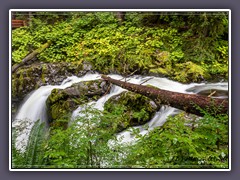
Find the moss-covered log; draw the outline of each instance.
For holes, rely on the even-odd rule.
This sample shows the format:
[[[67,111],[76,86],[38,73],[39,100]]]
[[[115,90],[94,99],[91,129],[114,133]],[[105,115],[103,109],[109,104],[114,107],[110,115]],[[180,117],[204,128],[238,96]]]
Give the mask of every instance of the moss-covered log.
[[[187,94],[175,92],[168,91],[141,85],[134,84],[113,79],[107,76],[103,75],[101,77],[105,80],[106,80],[112,83],[130,91],[141,94],[150,98],[156,102],[158,104],[162,104],[171,106],[175,108],[183,110],[189,113],[195,114],[199,116],[203,116],[204,114],[201,109],[205,110],[209,112],[214,109],[212,115],[215,116],[219,114],[228,114],[228,100],[226,99],[215,99],[213,98],[200,95],[191,94]]]
[[[29,54],[23,59],[21,63],[17,64],[12,67],[12,73],[14,73],[17,69],[25,64],[31,60],[38,54],[40,53],[51,45],[51,41],[48,41],[48,42],[44,44],[40,47]]]

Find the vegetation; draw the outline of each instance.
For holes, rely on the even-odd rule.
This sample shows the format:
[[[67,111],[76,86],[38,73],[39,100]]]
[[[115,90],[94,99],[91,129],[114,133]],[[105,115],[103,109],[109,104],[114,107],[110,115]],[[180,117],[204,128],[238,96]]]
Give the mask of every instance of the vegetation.
[[[69,12],[64,14],[36,12],[29,26],[13,30],[12,35],[12,55],[13,63],[19,63],[27,54],[48,41],[52,42],[51,46],[37,56],[39,60],[45,62],[80,62],[87,61],[91,63],[96,70],[105,73],[115,72],[123,74],[129,74],[137,70],[138,73],[152,73],[167,76],[178,81],[185,82],[200,81],[206,79],[208,80],[217,77],[228,78],[228,17],[227,13],[221,12],[208,12],[166,13],[168,12],[157,13],[127,12],[123,22],[120,24],[115,12]]]
[[[226,116],[219,115],[218,119],[214,118],[208,114],[203,118],[195,121],[191,120],[185,120],[184,114],[181,114],[174,117],[170,117],[166,123],[161,127],[157,128],[150,132],[148,136],[143,136],[136,145],[129,147],[131,151],[126,159],[126,165],[132,165],[129,167],[134,167],[138,168],[142,167],[147,168],[228,168],[228,117]]]
[[[122,144],[114,135],[118,127],[120,114],[116,111],[111,113],[105,111],[104,113],[86,106],[76,121],[71,122],[66,130],[60,123],[68,122],[68,118],[63,118],[58,120],[59,126],[55,126],[50,129],[49,136],[40,136],[43,125],[36,124],[32,131],[26,152],[22,154],[16,150],[14,145],[12,146],[13,150],[13,168],[228,168],[228,116],[220,114],[217,118],[207,114],[201,119],[186,119],[183,113],[173,117],[169,117],[166,123],[161,127],[156,128],[148,134],[143,136],[139,134],[139,131],[132,131],[139,139],[133,144]]]
[[[12,30],[12,66],[20,63],[24,57],[47,42],[51,42],[50,46],[37,55],[37,60],[43,63],[68,63],[57,71],[66,74],[65,70],[67,65],[72,72],[76,72],[83,68],[84,62],[92,65],[93,69],[101,73],[118,73],[126,76],[134,73],[143,75],[150,74],[157,76],[165,76],[174,80],[185,83],[228,78],[228,14],[224,12],[162,12],[158,13],[142,12],[129,12],[123,13],[120,19],[115,12],[33,12],[28,26]],[[82,105],[89,100],[85,94],[82,99],[76,98],[74,102],[67,101],[67,94],[54,89],[48,101],[55,105],[51,110],[51,115],[55,123],[48,129],[44,123],[37,121],[32,129],[27,148],[25,152],[20,152],[14,145],[15,138],[13,135],[12,148],[12,168],[229,168],[228,141],[228,115],[214,114],[201,110],[205,114],[203,118],[193,117],[189,118],[183,113],[168,118],[165,124],[161,127],[156,128],[145,135],[141,135],[139,131],[135,129],[131,134],[138,139],[133,143],[121,143],[120,139],[116,138],[116,133],[122,130],[137,124],[143,124],[152,117],[158,107],[151,107],[148,99],[140,95],[132,95],[132,93],[123,93],[120,103],[111,98],[105,105],[103,112],[87,106],[83,109],[80,116],[72,122],[68,110],[71,104]],[[23,84],[30,81],[23,81],[24,77],[31,78],[41,78],[43,82],[38,87],[46,82],[46,74],[50,73],[48,64],[41,64],[42,76],[36,73],[32,74],[19,68],[13,75],[13,96],[21,96],[17,92],[24,89]],[[15,18],[20,19],[26,19],[28,14],[15,13]],[[68,66],[72,62],[76,68]],[[98,99],[100,95],[90,99]],[[81,89],[75,86],[71,89]]]
[[[115,167],[119,160],[121,154],[123,150],[123,146],[121,147],[113,134],[117,131],[116,130],[113,125],[109,130],[109,118],[114,119],[116,116],[108,114],[104,115],[98,110],[86,106],[82,112],[82,116],[79,116],[76,120],[72,121],[67,129],[61,125],[69,121],[69,117],[63,117],[58,120],[53,127],[50,128],[48,137],[36,136],[36,132],[36,128],[33,128],[27,149],[23,154],[16,150],[15,146],[13,146],[13,167],[16,168],[88,168],[94,168]],[[36,159],[35,156],[40,156],[39,161],[28,161],[29,154],[33,154],[35,152],[31,159]],[[107,143],[111,140],[111,146]],[[41,127],[40,126],[37,130],[39,132]],[[39,151],[44,153],[36,153]]]
[[[129,127],[140,125],[142,125],[150,121],[158,109],[158,107],[152,100],[145,96],[136,93],[130,92],[123,92],[121,94],[111,98],[104,104],[104,109],[109,112],[112,113],[117,113],[118,115],[118,127],[117,131],[119,131],[120,132]]]

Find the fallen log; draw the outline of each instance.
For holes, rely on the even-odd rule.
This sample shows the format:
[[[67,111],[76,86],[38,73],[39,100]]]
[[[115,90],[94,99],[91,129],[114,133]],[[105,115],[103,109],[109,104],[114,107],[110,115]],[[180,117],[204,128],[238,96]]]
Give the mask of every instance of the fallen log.
[[[185,111],[185,112],[194,114],[199,116],[203,116],[204,114],[202,110],[202,109],[210,113],[212,114],[210,115],[216,116],[219,114],[228,114],[228,100],[226,99],[216,99],[209,97],[200,95],[192,94],[187,94],[169,91],[141,85],[134,84],[113,79],[105,75],[101,75],[101,78],[111,83],[119,86],[130,91],[141,94],[150,98],[156,102],[157,104],[168,105],[175,108]]]
[[[14,73],[17,69],[25,64],[31,60],[38,54],[40,53],[51,45],[51,41],[48,41],[48,42],[44,44],[40,47],[29,54],[22,60],[23,61],[18,64],[15,64],[12,68],[12,73]]]

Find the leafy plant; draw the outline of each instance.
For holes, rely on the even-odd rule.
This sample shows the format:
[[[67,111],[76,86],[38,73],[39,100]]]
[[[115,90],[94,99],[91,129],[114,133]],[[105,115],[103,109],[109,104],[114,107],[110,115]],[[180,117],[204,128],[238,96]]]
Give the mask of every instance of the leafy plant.
[[[203,76],[208,79],[212,76],[220,75],[226,78],[228,73],[228,18],[227,14],[223,13],[190,12],[182,14],[179,12],[169,14],[168,12],[155,13],[129,12],[125,13],[125,19],[121,26],[118,24],[118,20],[114,12],[67,12],[63,14],[38,12],[32,19],[32,25],[13,30],[12,37],[12,55],[13,63],[18,63],[29,53],[43,44],[48,41],[52,42],[51,46],[38,55],[38,60],[46,62],[59,62],[64,61],[71,62],[76,61],[80,62],[87,61],[91,63],[95,69],[103,73],[115,73],[130,74],[136,70],[139,73],[151,72],[164,75],[182,82],[199,81],[198,75]],[[195,67],[191,70],[194,74],[193,78],[187,75],[181,75],[182,67],[191,62]],[[166,59],[161,59],[161,53],[167,54]]]
[[[46,131],[45,123],[43,123],[39,120],[37,121],[36,121],[32,129],[29,137],[28,144],[25,151],[24,152],[20,152],[20,151],[16,149],[15,144],[13,139],[12,143],[13,141],[12,148],[12,161],[13,159],[12,167],[15,168],[38,168],[44,165],[43,157],[44,155],[44,150],[43,152],[44,146]]]
[[[114,129],[108,129],[109,123],[109,116],[105,116],[99,111],[90,107],[84,109],[78,118],[71,122],[68,128],[64,131],[61,127],[57,128],[55,127],[51,131],[51,135],[48,141],[46,146],[44,159],[47,161],[46,166],[56,168],[97,168],[110,167],[115,165],[118,161],[117,157],[117,153],[121,153],[120,149],[116,149],[109,146],[108,141],[111,140],[113,144],[117,145],[118,144],[115,140],[113,135]]]
[[[161,127],[155,129],[148,134],[142,137],[135,146],[132,147],[130,152],[124,163],[132,165],[129,167],[154,168],[228,168],[228,117],[225,115],[221,115],[217,118],[212,117],[209,113],[202,118],[194,120],[186,120],[183,113],[176,116],[168,118],[167,122]]]

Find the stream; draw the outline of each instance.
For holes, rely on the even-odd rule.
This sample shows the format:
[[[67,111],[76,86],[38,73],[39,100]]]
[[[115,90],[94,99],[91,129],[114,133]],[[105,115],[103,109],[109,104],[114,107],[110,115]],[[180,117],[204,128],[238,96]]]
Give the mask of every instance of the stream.
[[[15,144],[16,148],[22,152],[24,152],[26,148],[31,130],[35,122],[40,119],[43,122],[47,122],[46,101],[52,90],[56,88],[59,89],[64,89],[71,86],[72,84],[84,81],[89,81],[94,80],[101,79],[100,74],[94,73],[96,74],[87,74],[81,77],[72,76],[67,78],[59,85],[51,85],[43,86],[36,90],[30,93],[24,100],[20,108],[19,109],[15,118],[12,122],[12,126],[15,130],[16,139]],[[176,92],[192,94],[201,93],[206,94],[212,91],[217,91],[213,97],[216,98],[227,98],[228,90],[228,82],[208,83],[198,83],[182,84],[165,78],[146,76],[135,75],[126,79],[128,82],[136,84],[151,85],[162,89]],[[162,126],[166,120],[168,116],[176,114],[179,112],[177,109],[167,106],[162,106],[159,111],[155,113],[154,117],[145,125],[133,127],[133,129],[139,129],[141,135],[146,134],[153,129],[158,126]],[[99,100],[88,103],[92,105],[95,109],[103,110],[105,102],[110,98],[127,90],[113,84],[109,93],[101,97]],[[135,138],[129,130],[126,130],[115,135],[123,143],[135,142]],[[71,119],[74,120],[77,116],[81,116],[82,106],[80,106],[75,110],[73,111]],[[110,74],[109,77],[119,80],[123,78],[121,75]],[[144,83],[142,83],[150,78],[153,78],[148,81]],[[145,128],[147,124],[148,128]]]

